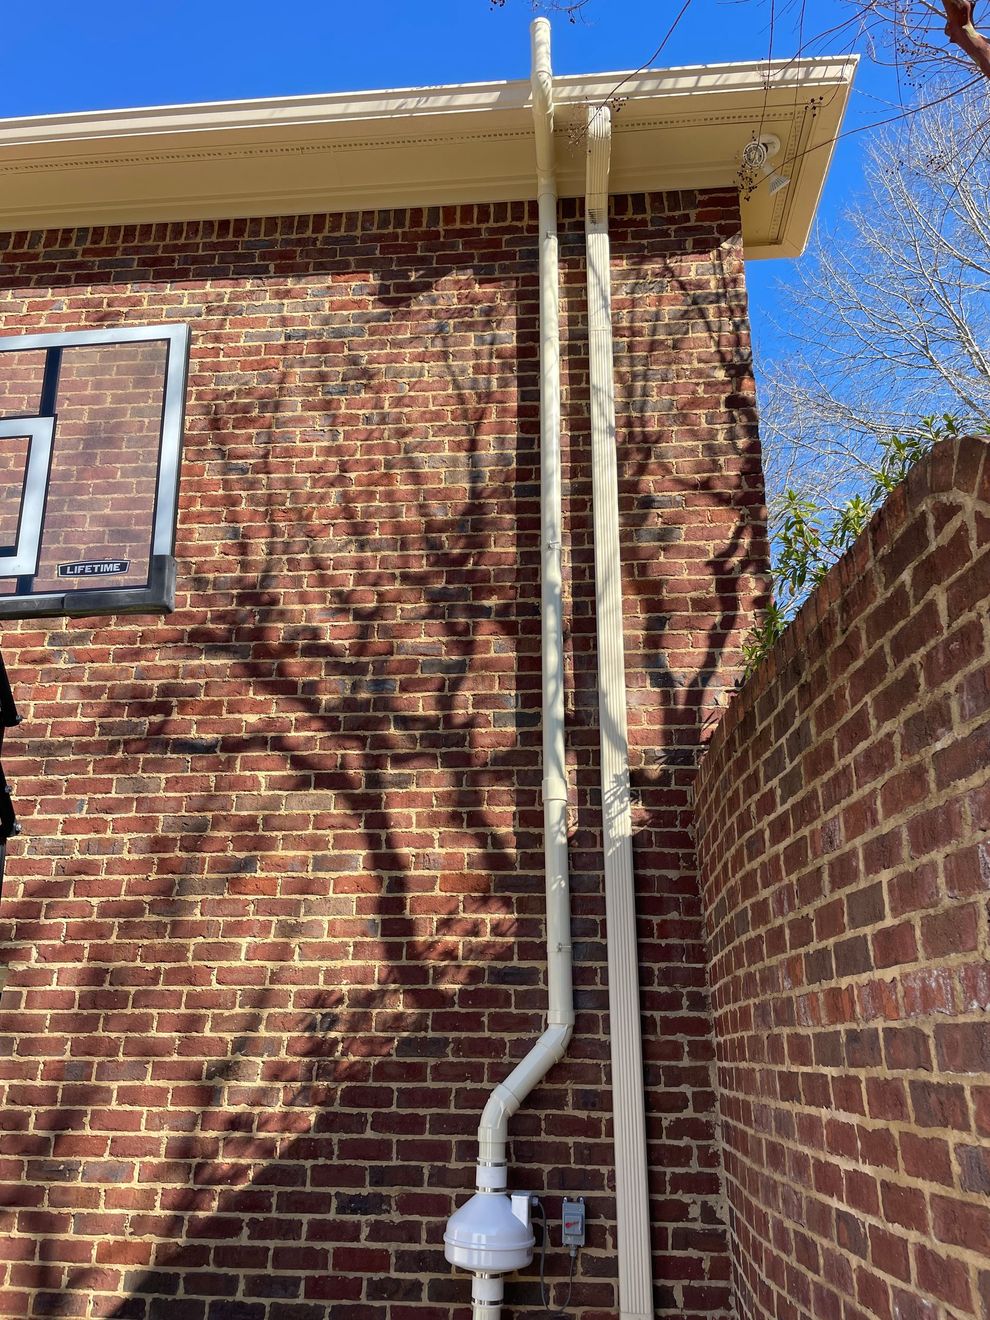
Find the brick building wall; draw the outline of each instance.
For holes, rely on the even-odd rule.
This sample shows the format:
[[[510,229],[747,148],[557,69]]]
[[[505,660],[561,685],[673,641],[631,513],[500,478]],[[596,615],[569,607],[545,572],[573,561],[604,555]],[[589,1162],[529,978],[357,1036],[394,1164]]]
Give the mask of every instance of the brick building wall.
[[[5,240],[0,321],[6,332],[189,321],[193,340],[178,540],[179,608],[165,620],[117,617],[6,626],[2,644],[25,721],[4,747],[26,833],[12,845],[0,916],[8,973],[0,1011],[1,1169],[0,1310],[9,1315],[117,1316],[139,1320],[418,1320],[465,1315],[469,1284],[442,1260],[443,1221],[473,1181],[474,1137],[483,1099],[540,1030],[545,1001],[539,744],[537,259],[535,206],[510,205],[14,235]],[[732,1314],[700,907],[687,800],[702,729],[731,684],[765,560],[736,196],[680,194],[614,199],[613,244],[628,660],[658,1314],[714,1319]],[[572,851],[578,1026],[570,1053],[512,1123],[513,1185],[586,1195],[591,1225],[574,1292],[575,1315],[592,1320],[615,1315],[604,927],[600,857],[582,218],[577,203],[563,203],[565,485],[568,577],[568,737],[574,785]],[[540,1304],[533,1279],[508,1284],[507,1316]]]
[[[990,685],[987,606],[990,581],[990,449],[981,440],[944,441],[887,503],[858,543],[826,578],[719,726],[698,776],[697,819],[713,991],[726,1177],[740,1313],[748,1317],[913,1320],[990,1315],[990,967],[988,957]]]

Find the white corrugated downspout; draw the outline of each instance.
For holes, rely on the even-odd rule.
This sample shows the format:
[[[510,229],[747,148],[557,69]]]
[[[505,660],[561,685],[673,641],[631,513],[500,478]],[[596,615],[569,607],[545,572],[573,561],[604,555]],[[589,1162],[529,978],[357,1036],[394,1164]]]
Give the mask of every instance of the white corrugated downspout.
[[[589,107],[586,188],[587,291],[590,377],[601,772],[616,1196],[619,1303],[620,1320],[649,1320],[653,1315],[652,1278],[640,1006],[629,777],[618,500],[608,224],[608,185],[612,118],[608,106]]]
[[[506,1155],[508,1122],[532,1090],[562,1056],[572,1035],[574,1022],[567,843],[567,789],[564,740],[562,561],[562,517],[560,459],[559,287],[556,186],[553,137],[553,83],[550,58],[550,25],[545,18],[531,24],[533,104],[538,182],[540,337],[541,558],[543,781],[547,923],[548,1008],[546,1029],[520,1063],[492,1092],[480,1120],[476,1196],[448,1222],[448,1238],[456,1218],[461,1225],[476,1210],[482,1223],[473,1240],[484,1246],[489,1240],[487,1224],[494,1215],[512,1227],[505,1217],[508,1208]],[[497,1263],[490,1269],[475,1267],[472,1295],[474,1320],[499,1320],[503,1282]]]

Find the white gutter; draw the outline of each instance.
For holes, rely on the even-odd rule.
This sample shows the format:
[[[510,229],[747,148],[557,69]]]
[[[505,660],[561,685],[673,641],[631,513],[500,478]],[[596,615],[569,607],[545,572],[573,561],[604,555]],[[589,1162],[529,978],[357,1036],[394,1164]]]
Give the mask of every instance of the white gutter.
[[[472,1303],[474,1320],[498,1320],[503,1292],[502,1272],[526,1263],[527,1244],[519,1224],[525,1224],[530,1260],[533,1239],[528,1226],[528,1197],[507,1198],[507,1124],[530,1092],[563,1055],[570,1040],[574,1024],[567,841],[567,790],[564,737],[562,571],[562,510],[560,460],[560,377],[557,203],[553,135],[554,113],[549,21],[541,18],[531,24],[533,110],[537,159],[539,224],[542,686],[544,839],[547,912],[548,1013],[545,1031],[507,1078],[496,1086],[483,1111],[479,1129],[476,1195],[449,1220],[445,1237],[448,1259],[473,1269]]]
[[[398,121],[414,121],[453,115],[499,114],[529,120],[531,83],[523,79],[436,86],[324,93],[282,97],[171,104],[0,118],[0,155],[12,147],[48,144],[66,148],[74,142],[112,143],[124,150],[140,137],[190,137],[208,133],[261,133],[268,144],[279,140],[287,129],[317,127],[325,131],[339,125],[378,123],[384,130]],[[716,96],[745,97],[759,110],[768,103],[791,106],[800,91],[836,96],[847,93],[859,56],[848,55],[772,61],[738,61],[670,68],[559,76],[553,79],[555,100],[560,109],[583,113],[584,105],[605,103],[621,83],[621,97],[634,115],[643,100],[689,102]]]
[[[644,1097],[630,798],[617,477],[608,208],[611,115],[608,106],[588,107],[586,186],[587,295],[590,372],[594,530],[601,753],[601,781],[608,965],[612,1098],[616,1184],[619,1309],[621,1320],[652,1320],[653,1299]]]

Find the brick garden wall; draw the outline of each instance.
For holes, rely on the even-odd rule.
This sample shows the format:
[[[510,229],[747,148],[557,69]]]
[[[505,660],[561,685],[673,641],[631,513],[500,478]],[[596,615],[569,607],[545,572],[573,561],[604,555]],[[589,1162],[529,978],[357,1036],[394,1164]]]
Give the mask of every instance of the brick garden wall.
[[[26,833],[12,845],[0,917],[7,974],[0,1015],[0,1311],[9,1316],[113,1316],[135,1320],[423,1320],[466,1315],[467,1275],[451,1278],[440,1244],[446,1215],[473,1183],[474,1134],[485,1095],[540,1031],[545,1004],[539,743],[536,207],[502,206],[14,235],[3,252],[0,320],[7,333],[188,320],[194,333],[178,540],[179,608],[168,619],[95,619],[5,626],[2,646],[25,721],[3,748]],[[732,1315],[701,918],[687,798],[702,729],[729,686],[758,595],[765,551],[735,194],[614,199],[615,308],[630,695],[658,1314],[688,1318]],[[569,1056],[513,1122],[514,1185],[587,1196],[591,1229],[574,1292],[575,1315],[598,1320],[615,1315],[603,909],[600,858],[582,221],[576,203],[563,203],[568,656],[577,1031]],[[507,1316],[539,1305],[535,1282],[510,1283]]]
[[[990,676],[987,601],[990,588],[990,447],[967,438],[941,444],[887,503],[858,543],[824,581],[716,731],[699,776],[697,805],[716,1030],[726,1177],[740,1313],[750,1319],[923,1320],[990,1315],[990,978],[987,905],[990,886]]]

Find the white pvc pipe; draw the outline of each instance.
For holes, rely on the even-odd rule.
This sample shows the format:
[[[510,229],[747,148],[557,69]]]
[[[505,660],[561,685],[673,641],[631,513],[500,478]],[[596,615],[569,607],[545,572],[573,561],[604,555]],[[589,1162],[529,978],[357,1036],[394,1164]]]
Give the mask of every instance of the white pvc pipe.
[[[567,842],[567,791],[564,738],[562,569],[562,515],[560,461],[559,279],[557,241],[557,202],[553,134],[553,82],[550,58],[550,27],[546,19],[536,19],[531,27],[533,104],[538,184],[540,326],[541,608],[544,838],[547,911],[548,1014],[544,1032],[506,1079],[496,1086],[481,1115],[476,1179],[478,1191],[468,1206],[481,1207],[480,1223],[486,1223],[485,1203],[505,1202],[508,1122],[528,1095],[566,1051],[574,1025]],[[479,1256],[495,1252],[490,1234],[464,1248],[464,1206],[447,1223],[448,1260],[472,1259],[472,1320],[500,1320],[503,1278],[481,1265]]]
[[[616,1198],[619,1304],[620,1320],[651,1320],[653,1300],[643,1074],[628,753],[618,499],[608,223],[608,188],[611,128],[609,107],[588,107],[586,193],[587,294],[591,405],[593,500],[601,755],[601,774]]]
[[[472,1320],[498,1320],[504,1293],[503,1279],[501,1275],[475,1271],[472,1281]]]
[[[574,1024],[567,845],[567,789],[564,742],[562,583],[562,520],[560,460],[559,279],[557,241],[557,200],[553,140],[553,84],[550,57],[550,22],[541,18],[531,24],[533,102],[538,182],[540,303],[541,495],[541,581],[543,709],[543,783],[547,917],[548,1010],[546,1030],[505,1081],[498,1084],[485,1107],[480,1124],[477,1187],[482,1191],[505,1189],[507,1124],[531,1090],[565,1053]]]

